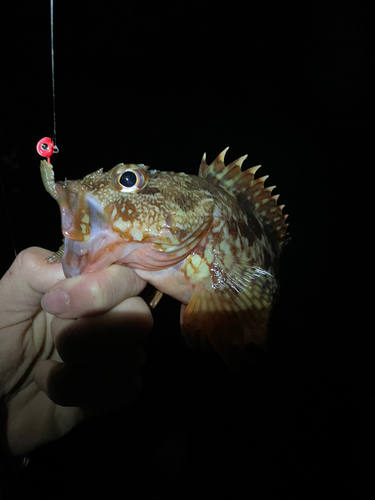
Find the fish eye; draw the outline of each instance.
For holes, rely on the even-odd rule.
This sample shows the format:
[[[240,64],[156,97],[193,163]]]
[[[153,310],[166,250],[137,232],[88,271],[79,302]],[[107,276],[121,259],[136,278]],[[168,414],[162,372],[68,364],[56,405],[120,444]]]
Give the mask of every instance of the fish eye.
[[[126,188],[130,188],[135,186],[137,182],[137,178],[136,174],[132,171],[127,171],[123,173],[119,179],[119,182],[122,186]]]
[[[146,184],[148,180],[146,171],[142,168],[130,167],[126,167],[125,165],[121,165],[116,171],[114,175],[114,184],[117,190],[124,192],[136,192],[142,189]]]

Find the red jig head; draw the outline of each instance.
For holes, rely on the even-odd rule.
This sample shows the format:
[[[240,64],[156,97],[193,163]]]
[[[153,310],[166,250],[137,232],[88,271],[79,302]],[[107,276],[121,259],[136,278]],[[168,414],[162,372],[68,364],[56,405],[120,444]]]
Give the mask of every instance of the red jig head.
[[[50,159],[53,154],[59,152],[58,148],[53,143],[51,139],[47,137],[44,137],[38,142],[36,147],[37,151],[42,157],[46,158],[49,163],[50,163]]]

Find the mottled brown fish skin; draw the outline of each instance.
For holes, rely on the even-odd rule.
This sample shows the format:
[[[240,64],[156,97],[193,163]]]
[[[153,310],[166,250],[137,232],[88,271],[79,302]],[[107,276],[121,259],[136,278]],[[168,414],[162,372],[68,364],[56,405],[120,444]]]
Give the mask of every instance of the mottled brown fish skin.
[[[80,180],[55,183],[52,166],[46,162],[41,163],[43,181],[47,190],[59,203],[62,215],[62,229],[65,237],[64,272],[69,276],[96,270],[116,262],[133,267],[136,273],[162,292],[172,296],[182,303],[182,332],[191,346],[213,346],[230,366],[234,366],[247,343],[264,343],[267,322],[277,286],[276,273],[281,250],[288,240],[286,218],[277,202],[278,196],[271,196],[272,188],[263,186],[267,176],[254,179],[259,166],[241,172],[244,156],[228,165],[223,164],[227,148],[209,165],[202,159],[198,176],[153,170],[143,165],[121,164],[106,172],[100,169]],[[130,177],[130,184],[136,179],[134,185],[123,185],[123,173]]]

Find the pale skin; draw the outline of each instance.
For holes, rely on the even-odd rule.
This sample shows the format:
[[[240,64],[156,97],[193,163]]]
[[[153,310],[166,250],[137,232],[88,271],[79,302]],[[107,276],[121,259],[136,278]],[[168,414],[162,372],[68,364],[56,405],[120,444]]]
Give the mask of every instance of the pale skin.
[[[147,284],[130,269],[122,266],[114,265],[106,269],[66,279],[59,263],[50,264],[45,261],[52,252],[36,247],[21,252],[0,281],[0,403],[1,409],[0,446],[7,446],[13,455],[25,455],[37,447],[63,436],[87,417],[129,404],[141,388],[141,371],[144,361],[142,341],[152,326],[152,317],[148,305],[138,296]]]

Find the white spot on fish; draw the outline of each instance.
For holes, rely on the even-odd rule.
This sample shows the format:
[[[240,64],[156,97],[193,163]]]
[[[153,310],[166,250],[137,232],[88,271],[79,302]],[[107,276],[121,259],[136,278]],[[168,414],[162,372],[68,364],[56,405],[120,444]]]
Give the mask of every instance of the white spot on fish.
[[[130,235],[132,236],[133,240],[140,241],[143,239],[143,233],[138,229],[133,227],[130,231]]]
[[[186,271],[189,278],[191,278],[194,274],[194,270],[190,263],[188,263],[186,267]]]
[[[211,244],[209,247],[207,244],[204,254],[204,256],[208,264],[211,264],[213,261],[213,255],[211,247]]]
[[[230,248],[228,244],[225,240],[222,240],[220,243],[219,247],[221,251],[222,251],[226,254],[230,254]]]
[[[208,265],[207,265],[203,260],[199,266],[199,277],[202,278],[209,276],[210,272]]]
[[[201,262],[201,258],[198,254],[194,254],[191,259],[191,262],[194,267],[198,268]]]
[[[130,221],[125,221],[121,218],[118,218],[112,225],[121,231],[126,232],[127,229],[132,225]]]

